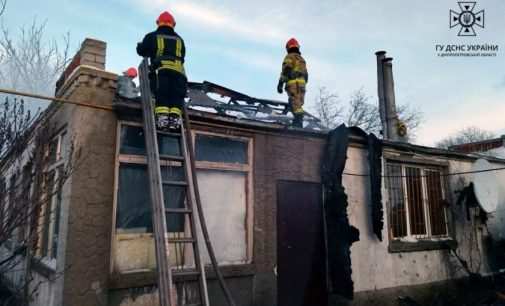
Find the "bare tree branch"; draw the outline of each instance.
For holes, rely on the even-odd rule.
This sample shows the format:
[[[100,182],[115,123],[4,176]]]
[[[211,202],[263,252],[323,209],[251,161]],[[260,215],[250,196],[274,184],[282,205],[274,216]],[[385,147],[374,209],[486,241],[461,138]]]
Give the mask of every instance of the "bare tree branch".
[[[43,254],[53,254],[52,246],[45,244],[46,251],[42,250],[39,241],[46,241],[47,232],[42,225],[55,218],[58,200],[54,200],[61,191],[61,187],[72,171],[72,153],[68,153],[69,159],[63,168],[57,168],[48,172],[47,167],[47,159],[51,154],[51,134],[46,122],[39,122],[35,137],[28,138],[32,132],[27,130],[39,116],[33,116],[31,111],[26,107],[25,100],[3,95],[3,102],[0,106],[0,160],[7,150],[14,160],[10,164],[8,172],[11,176],[7,186],[0,176],[0,221],[0,247],[10,249],[11,254],[2,254],[0,261],[0,274],[4,275],[8,272],[12,272],[21,269],[20,273],[24,273],[24,280],[14,288],[13,300],[16,305],[22,305],[32,297],[39,285],[29,283],[34,281],[30,269],[32,261],[41,260]],[[69,33],[64,34],[61,45],[56,39],[46,39],[44,35],[46,23],[38,23],[35,18],[31,25],[23,27],[13,36],[4,25],[0,25],[0,84],[15,89],[44,94],[52,94],[55,83],[69,62]],[[22,160],[23,151],[30,147],[35,147],[27,162]],[[58,179],[51,181],[52,171],[58,171]],[[12,178],[12,173],[20,173],[17,177]],[[27,169],[27,164],[34,168]],[[58,186],[50,189],[49,186]]]
[[[6,275],[6,273],[22,273],[23,277],[15,288],[10,288],[17,303],[8,305],[24,305],[36,292],[38,284],[29,283],[34,281],[31,272],[31,266],[32,262],[42,261],[44,256],[48,257],[55,252],[54,246],[49,241],[57,238],[58,233],[49,231],[49,223],[58,221],[58,215],[61,208],[62,194],[63,187],[66,181],[80,165],[81,158],[74,164],[74,153],[73,140],[68,141],[64,151],[57,154],[56,148],[62,148],[54,140],[55,127],[50,127],[46,122],[40,122],[33,138],[28,141],[14,143],[15,149],[19,152],[9,164],[9,168],[0,176],[0,227],[0,247],[10,250],[9,254],[3,253],[0,257],[0,275]],[[27,148],[33,148],[28,157],[20,153]],[[9,178],[1,177],[5,174],[10,174]]]
[[[33,117],[31,111],[26,109],[24,100],[6,96],[3,103],[0,106],[0,157],[16,142],[22,137],[24,133],[33,122],[34,118],[37,118],[40,111],[40,109],[38,110],[36,115]]]
[[[39,23],[35,18],[30,25],[22,26],[16,34],[12,35],[8,28],[4,24],[0,24],[0,84],[4,87],[42,94],[52,94],[55,83],[69,61],[70,33],[65,33],[60,44],[56,39],[45,39],[46,22]],[[40,109],[27,109],[25,100],[1,95],[4,103],[0,105],[0,157],[19,139],[37,116],[33,116],[32,112],[40,113]],[[0,8],[5,7],[6,0],[0,0]]]
[[[341,116],[343,112],[343,108],[340,104],[340,101],[338,95],[334,93],[329,93],[325,87],[320,87],[319,92],[316,98],[316,112],[323,125],[329,128],[335,128],[342,120]]]
[[[359,89],[352,94],[350,99],[346,117],[346,124],[349,126],[357,126],[370,133],[374,133],[379,135],[381,129],[381,125],[379,112],[377,106],[368,102],[369,98],[364,93],[363,89]]]
[[[2,16],[5,11],[7,3],[7,0],[0,0],[0,16]]]
[[[374,133],[379,136],[382,128],[378,107],[376,103],[370,102],[370,97],[366,96],[362,88],[353,92],[347,104],[342,106],[337,94],[328,92],[325,87],[321,87],[315,101],[316,111],[323,124],[330,128],[334,128],[342,122],[349,126],[357,126],[369,133]],[[411,107],[407,104],[397,106],[398,117],[406,124],[409,131],[409,141],[415,137],[415,134],[422,121],[422,113],[418,110]]]
[[[436,146],[440,148],[448,148],[451,146],[461,144],[481,141],[491,139],[497,136],[493,133],[479,128],[474,126],[470,126],[462,129],[457,132],[456,133],[445,138],[436,143]]]
[[[15,89],[25,90],[34,93],[51,94],[55,83],[69,61],[69,56],[70,34],[66,33],[63,37],[60,43],[55,39],[47,39],[44,35],[46,27],[46,21],[39,23],[35,18],[30,25],[21,27],[18,34],[12,36],[10,30],[3,23],[0,27],[0,54],[4,54],[0,67],[0,82],[6,86]]]

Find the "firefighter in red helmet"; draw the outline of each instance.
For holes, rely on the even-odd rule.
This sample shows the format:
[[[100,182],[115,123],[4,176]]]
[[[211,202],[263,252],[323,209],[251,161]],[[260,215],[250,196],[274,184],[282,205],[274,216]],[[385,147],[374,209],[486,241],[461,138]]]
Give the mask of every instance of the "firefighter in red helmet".
[[[118,76],[117,83],[117,94],[121,97],[134,100],[136,101],[139,100],[139,89],[133,80],[137,77],[137,68],[131,67],[122,73],[122,75]]]
[[[155,112],[156,122],[158,129],[178,129],[180,126],[184,100],[187,90],[187,80],[184,68],[185,54],[185,46],[184,41],[174,30],[176,23],[174,17],[167,11],[161,13],[156,21],[158,28],[145,36],[142,42],[137,45],[137,51],[138,55],[150,58],[150,78],[151,88],[155,96],[156,103]]]
[[[303,122],[304,112],[303,107],[306,88],[306,84],[308,81],[308,74],[305,61],[300,52],[300,46],[298,42],[295,38],[291,38],[286,44],[286,48],[287,54],[284,59],[282,66],[282,70],[277,89],[279,93],[283,93],[283,86],[288,94],[289,104],[294,117],[293,122],[292,121],[293,126],[301,128],[303,127]]]

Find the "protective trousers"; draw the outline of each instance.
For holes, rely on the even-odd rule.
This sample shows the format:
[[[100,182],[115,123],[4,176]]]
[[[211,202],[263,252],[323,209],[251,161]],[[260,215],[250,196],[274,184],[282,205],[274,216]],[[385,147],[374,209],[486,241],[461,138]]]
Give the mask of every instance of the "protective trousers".
[[[155,82],[152,89],[154,92],[156,103],[155,114],[174,114],[178,116],[181,116],[187,89],[187,79],[183,74],[167,69],[159,69],[156,74],[151,75],[153,79],[151,80]]]
[[[288,100],[291,107],[292,113],[295,115],[299,114],[303,114],[303,107],[306,89],[305,91],[305,85],[297,82],[293,82],[292,84],[286,84],[286,88],[285,88],[288,95]]]

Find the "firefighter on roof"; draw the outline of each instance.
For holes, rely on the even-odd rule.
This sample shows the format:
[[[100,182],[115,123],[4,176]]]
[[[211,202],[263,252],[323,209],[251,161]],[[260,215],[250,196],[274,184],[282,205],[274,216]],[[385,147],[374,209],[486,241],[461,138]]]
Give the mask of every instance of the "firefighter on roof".
[[[176,22],[172,15],[166,11],[161,13],[156,22],[158,26],[157,30],[146,35],[141,43],[137,44],[137,51],[138,55],[150,58],[151,66],[150,78],[151,88],[154,94],[156,102],[155,113],[157,127],[160,129],[177,129],[180,127],[183,104],[187,89],[187,80],[184,69],[185,47],[184,41],[174,30]]]
[[[305,61],[301,55],[300,50],[300,46],[298,42],[295,38],[291,38],[286,45],[286,50],[288,54],[285,57],[282,66],[282,70],[277,89],[279,93],[283,93],[283,87],[284,85],[289,98],[289,104],[294,117],[293,126],[301,128],[303,127],[303,120],[304,112],[303,107],[305,94],[306,84],[308,81],[308,74]]]
[[[139,89],[136,85],[133,80],[137,77],[137,72],[136,68],[132,67],[124,71],[122,75],[118,76],[117,85],[117,91],[118,95],[130,99],[139,100]]]

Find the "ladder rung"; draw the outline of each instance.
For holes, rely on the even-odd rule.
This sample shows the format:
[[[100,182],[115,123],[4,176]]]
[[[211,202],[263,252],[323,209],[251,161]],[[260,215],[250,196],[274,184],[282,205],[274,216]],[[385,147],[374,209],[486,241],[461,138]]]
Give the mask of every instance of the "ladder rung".
[[[173,275],[176,276],[199,276],[202,274],[198,271],[190,271],[184,270],[186,271],[173,271]]]
[[[179,133],[171,132],[159,131],[158,129],[157,133],[160,135],[168,136],[172,137],[176,137],[180,138],[181,136],[181,134]]]
[[[163,186],[164,185],[175,186],[187,186],[187,182],[185,181],[162,181]]]
[[[192,213],[192,211],[191,209],[177,208],[165,208],[165,212],[168,213],[177,214],[175,213],[187,214]]]
[[[184,161],[184,157],[181,156],[169,155],[160,154],[159,157],[160,159],[165,160],[181,161],[182,162]]]
[[[168,238],[168,242],[171,243],[196,243],[196,239],[192,238]]]

